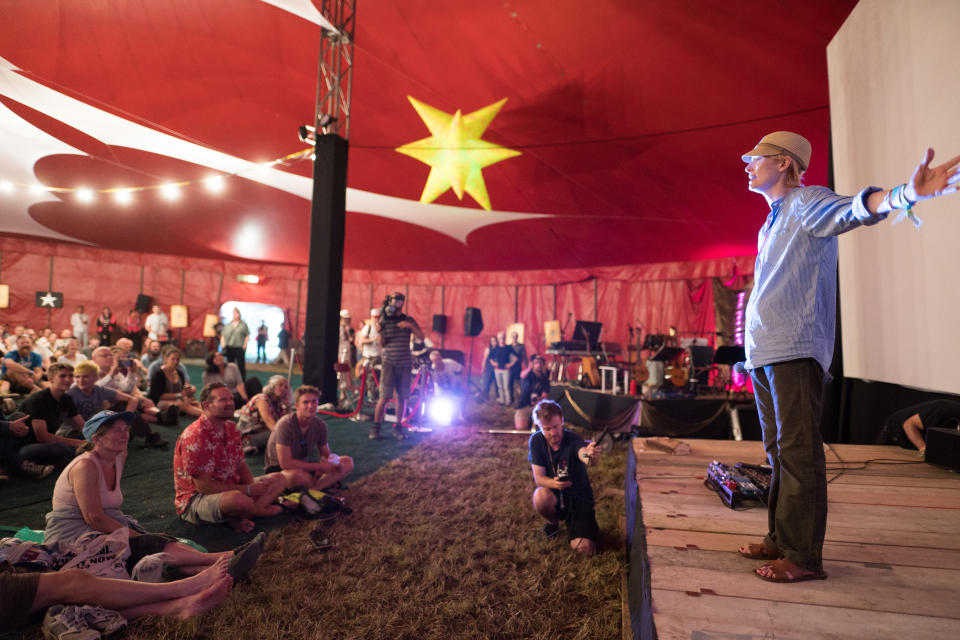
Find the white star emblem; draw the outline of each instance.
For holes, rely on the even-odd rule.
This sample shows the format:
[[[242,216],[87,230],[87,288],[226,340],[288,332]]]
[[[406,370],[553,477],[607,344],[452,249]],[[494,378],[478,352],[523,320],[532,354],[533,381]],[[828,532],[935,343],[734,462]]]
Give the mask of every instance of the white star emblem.
[[[40,307],[50,307],[55,308],[56,304],[57,298],[53,293],[48,291],[43,296],[42,294]]]

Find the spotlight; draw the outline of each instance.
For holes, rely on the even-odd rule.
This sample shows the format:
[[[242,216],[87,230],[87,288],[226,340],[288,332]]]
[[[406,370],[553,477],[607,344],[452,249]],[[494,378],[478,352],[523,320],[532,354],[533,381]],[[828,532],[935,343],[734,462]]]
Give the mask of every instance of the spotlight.
[[[216,194],[222,192],[225,187],[225,182],[222,176],[216,175],[204,179],[205,186],[209,192]]]
[[[13,182],[5,181],[0,181],[0,191],[7,193],[13,192],[14,188]]]
[[[316,130],[313,126],[307,125],[302,125],[298,127],[299,138],[301,142],[307,143],[312,145],[316,145]]]
[[[437,395],[428,400],[427,415],[431,422],[440,426],[450,426],[457,412],[457,407],[456,403],[452,398],[441,395]]]
[[[84,203],[89,203],[95,201],[95,193],[92,189],[83,187],[76,190],[76,198],[79,202]]]
[[[133,200],[133,193],[131,189],[124,188],[114,191],[114,199],[118,204],[125,205],[130,204]]]
[[[180,195],[180,190],[178,185],[174,184],[165,184],[160,187],[160,193],[162,197],[168,200],[172,201],[178,199]]]

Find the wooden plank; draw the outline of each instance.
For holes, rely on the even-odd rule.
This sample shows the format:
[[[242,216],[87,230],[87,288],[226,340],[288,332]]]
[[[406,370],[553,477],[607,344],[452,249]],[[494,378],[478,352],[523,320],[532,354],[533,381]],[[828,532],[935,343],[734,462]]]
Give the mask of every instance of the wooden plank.
[[[830,503],[841,502],[852,504],[881,504],[891,506],[920,506],[936,508],[960,509],[960,480],[955,487],[927,487],[923,488],[899,486],[889,486],[879,487],[872,485],[865,486],[848,484],[842,485],[830,484],[828,488],[828,499]],[[703,480],[692,478],[684,479],[674,478],[661,480],[645,480],[642,485],[642,494],[657,493],[664,495],[675,495],[680,494],[697,496],[717,494],[703,485]]]
[[[809,640],[813,638],[829,638],[837,640],[923,640],[956,637],[957,619],[854,610],[828,606],[820,606],[707,595],[692,597],[683,592],[666,590],[653,587],[654,620],[659,640],[768,640]]]
[[[838,542],[866,543],[880,545],[903,545],[905,540],[909,540],[910,544],[919,547],[960,550],[960,539],[955,532],[935,533],[913,532],[905,536],[903,531],[888,531],[882,530],[866,531],[861,526],[845,527],[831,525],[828,517],[828,525],[826,535],[827,540]],[[704,517],[668,517],[664,514],[651,514],[643,513],[643,519],[645,526],[692,531],[709,531],[742,535],[752,540],[763,536],[767,529],[765,514],[752,523],[741,519],[734,520]]]
[[[960,510],[924,507],[894,506],[862,504],[829,503],[828,528],[833,525],[841,527],[858,527],[863,530],[874,530],[927,533],[956,533],[960,524]],[[680,514],[684,517],[706,517],[730,520],[752,513],[761,513],[765,518],[766,508],[762,506],[748,511],[735,511],[724,506],[718,496],[707,493],[701,496],[685,495],[680,499],[675,495],[664,495],[657,492],[641,492],[641,499],[645,521],[647,512],[676,515]]]
[[[823,550],[824,562],[839,561],[937,568],[960,571],[960,549],[947,549],[906,546],[842,542],[827,540]],[[713,532],[647,528],[646,533],[647,546],[677,547],[736,553],[740,545],[760,540],[760,534],[753,538],[746,537],[742,534],[732,534]]]
[[[752,573],[760,562],[743,558],[736,554],[711,551],[678,550],[665,547],[648,547],[652,571],[652,585],[659,589],[699,592],[702,588],[723,596],[876,611],[960,619],[960,609],[955,605],[960,596],[960,572],[949,570],[834,561],[825,568],[829,575],[828,579],[790,584],[780,584],[762,580]]]

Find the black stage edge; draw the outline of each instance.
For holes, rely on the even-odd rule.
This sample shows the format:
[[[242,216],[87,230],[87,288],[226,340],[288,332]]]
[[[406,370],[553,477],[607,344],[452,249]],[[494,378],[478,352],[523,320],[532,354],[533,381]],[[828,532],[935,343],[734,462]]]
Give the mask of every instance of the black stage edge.
[[[655,640],[657,636],[652,615],[652,599],[650,567],[646,549],[645,528],[643,523],[638,484],[636,477],[636,456],[631,442],[629,447],[625,483],[625,504],[628,564],[628,602],[631,624],[631,637],[635,640]]]
[[[345,225],[345,200],[347,181],[348,142],[335,134],[317,136],[316,141],[310,226],[310,244],[308,273],[303,382],[320,388],[323,402],[336,402],[336,377],[333,367],[338,355],[339,313],[341,300]]]

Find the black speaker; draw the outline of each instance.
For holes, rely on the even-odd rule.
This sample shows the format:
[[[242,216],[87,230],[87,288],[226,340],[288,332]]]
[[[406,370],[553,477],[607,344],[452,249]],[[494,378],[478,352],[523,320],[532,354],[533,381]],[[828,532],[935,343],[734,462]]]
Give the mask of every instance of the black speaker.
[[[931,427],[926,429],[926,441],[925,462],[946,467],[960,471],[960,431],[954,429]]]
[[[476,337],[483,331],[483,324],[482,315],[479,308],[467,307],[465,311],[464,320],[464,335],[467,337]]]
[[[152,305],[152,297],[144,294],[138,294],[135,306],[135,310],[141,313],[147,313],[151,311]]]
[[[433,331],[442,335],[446,333],[447,329],[447,316],[445,315],[433,314]]]

